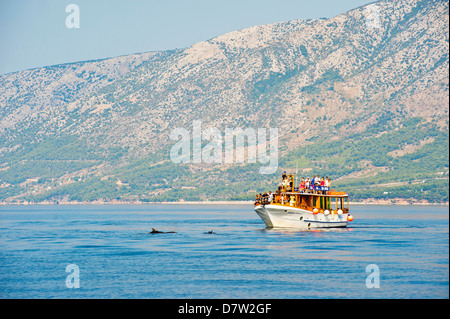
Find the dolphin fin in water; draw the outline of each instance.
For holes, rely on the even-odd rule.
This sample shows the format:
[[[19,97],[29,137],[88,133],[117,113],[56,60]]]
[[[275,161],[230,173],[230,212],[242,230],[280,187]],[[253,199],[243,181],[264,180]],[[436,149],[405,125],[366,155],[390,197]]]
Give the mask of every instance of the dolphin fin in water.
[[[153,227],[151,232],[149,232],[149,234],[153,234],[166,233],[177,233],[173,231],[166,232],[160,231],[159,231],[154,228]]]

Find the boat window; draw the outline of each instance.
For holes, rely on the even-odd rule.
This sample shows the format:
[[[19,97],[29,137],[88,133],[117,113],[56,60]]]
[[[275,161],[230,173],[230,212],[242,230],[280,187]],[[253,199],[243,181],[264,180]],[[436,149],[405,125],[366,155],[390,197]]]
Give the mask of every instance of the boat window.
[[[333,197],[331,198],[330,199],[330,206],[329,204],[330,208],[328,209],[332,209],[337,210],[338,208],[338,199],[334,197]]]
[[[304,203],[304,204],[308,206],[312,206],[312,196],[306,196]]]
[[[343,208],[346,209],[348,208],[348,198],[346,197],[344,198],[343,199]]]

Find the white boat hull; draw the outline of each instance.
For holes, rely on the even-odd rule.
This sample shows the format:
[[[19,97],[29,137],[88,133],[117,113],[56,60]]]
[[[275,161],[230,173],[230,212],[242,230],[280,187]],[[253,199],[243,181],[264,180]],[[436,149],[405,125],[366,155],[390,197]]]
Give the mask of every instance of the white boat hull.
[[[347,218],[348,214],[343,214],[331,213],[327,215],[323,213],[314,214],[309,211],[294,207],[267,204],[269,205],[259,205],[255,207],[255,211],[269,228],[277,227],[288,228],[298,228],[302,229],[319,228],[324,228],[347,227]]]

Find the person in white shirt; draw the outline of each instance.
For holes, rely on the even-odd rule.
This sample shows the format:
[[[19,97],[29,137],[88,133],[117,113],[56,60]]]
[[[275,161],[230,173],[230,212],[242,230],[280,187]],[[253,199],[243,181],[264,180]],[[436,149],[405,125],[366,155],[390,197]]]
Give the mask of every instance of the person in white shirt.
[[[288,184],[288,179],[287,178],[283,180],[282,186],[284,191],[286,191]]]

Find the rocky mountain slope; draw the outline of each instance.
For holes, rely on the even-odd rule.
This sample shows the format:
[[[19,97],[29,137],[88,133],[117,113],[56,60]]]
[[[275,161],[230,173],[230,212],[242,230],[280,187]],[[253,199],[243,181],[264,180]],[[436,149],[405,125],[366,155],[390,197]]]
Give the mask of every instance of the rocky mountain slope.
[[[399,1],[382,1],[358,8],[330,19],[298,20],[254,27],[233,32],[178,50],[137,54],[102,60],[66,64],[0,75],[0,201],[85,200],[145,200],[246,199],[269,185],[273,186],[278,176],[256,176],[254,165],[238,165],[174,164],[167,155],[174,142],[168,137],[175,128],[192,129],[193,122],[201,120],[203,127],[217,127],[222,133],[227,128],[279,128],[280,167],[288,169],[294,166],[305,172],[323,172],[330,175],[344,188],[351,182],[361,186],[350,190],[358,198],[412,198],[431,201],[448,201],[448,51],[448,1],[403,0]],[[430,194],[435,187],[446,188],[446,195],[435,197]],[[423,169],[431,161],[436,165]],[[353,156],[361,150],[361,156]]]

